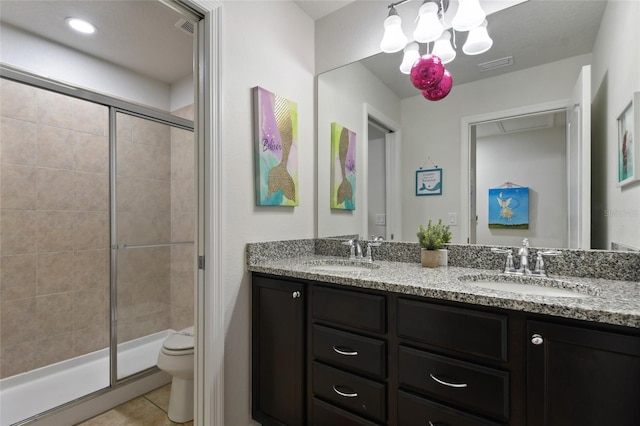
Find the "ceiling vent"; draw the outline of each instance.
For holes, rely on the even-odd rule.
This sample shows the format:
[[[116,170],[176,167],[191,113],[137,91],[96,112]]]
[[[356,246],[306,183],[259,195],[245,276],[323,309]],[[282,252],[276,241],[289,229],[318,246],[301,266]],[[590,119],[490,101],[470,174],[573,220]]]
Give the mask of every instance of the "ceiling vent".
[[[181,18],[175,25],[175,27],[188,34],[193,35],[195,30],[195,26],[194,22],[188,20],[183,18]]]
[[[513,65],[514,61],[512,55],[507,57],[479,64],[478,65],[481,72],[483,72],[492,70],[504,67]]]

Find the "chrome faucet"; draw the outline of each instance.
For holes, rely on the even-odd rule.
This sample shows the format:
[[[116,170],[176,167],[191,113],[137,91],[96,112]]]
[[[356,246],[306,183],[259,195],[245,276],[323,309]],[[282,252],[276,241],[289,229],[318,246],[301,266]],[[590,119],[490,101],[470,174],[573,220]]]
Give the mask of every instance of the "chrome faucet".
[[[528,258],[529,254],[529,242],[527,238],[524,238],[522,245],[518,252],[520,259],[520,265],[516,273],[527,275],[531,274],[531,270],[529,268],[529,262]]]
[[[360,241],[356,238],[345,241],[341,243],[350,247],[349,260],[354,260],[366,262],[371,263],[373,262],[372,253],[372,247],[377,247],[381,245],[381,241],[371,241],[367,243],[366,255],[363,254],[362,246]]]
[[[511,249],[505,249],[491,248],[492,252],[508,254],[504,270],[504,273],[510,274],[527,275],[534,275],[547,276],[543,256],[552,256],[561,255],[562,252],[555,250],[537,251],[535,266],[533,271],[530,270],[529,265],[529,250],[530,248],[528,239],[526,237],[523,241],[522,245],[518,251],[518,255],[520,258],[519,268],[515,270],[513,258],[513,253]]]
[[[362,260],[363,257],[362,252],[362,248],[357,238],[355,238],[341,243],[344,245],[348,245],[350,248],[350,252],[349,259],[352,260]]]

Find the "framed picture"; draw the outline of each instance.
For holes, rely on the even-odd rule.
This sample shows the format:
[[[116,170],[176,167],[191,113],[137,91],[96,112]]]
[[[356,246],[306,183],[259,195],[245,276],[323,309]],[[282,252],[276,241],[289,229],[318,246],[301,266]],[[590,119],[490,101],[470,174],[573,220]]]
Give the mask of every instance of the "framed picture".
[[[298,188],[298,138],[297,133],[298,125],[297,104],[278,95],[259,87],[254,87],[253,92],[254,113],[256,201],[256,206],[295,206],[299,205]]]
[[[352,131],[341,125],[335,122],[331,124],[331,176],[330,185],[331,191],[330,208],[334,209],[351,210],[355,210],[356,206],[355,195],[356,197],[356,134]]]
[[[640,106],[636,105],[640,102],[640,92],[636,92],[633,99],[617,118],[618,138],[617,153],[618,175],[617,186],[622,187],[640,180],[640,149],[637,149],[637,143],[635,130],[640,127]]]
[[[431,195],[442,195],[442,169],[438,168],[437,169],[419,170],[416,171],[416,196]]]
[[[490,188],[488,192],[489,197],[488,228],[516,229],[529,229],[529,187],[502,187],[500,188]]]

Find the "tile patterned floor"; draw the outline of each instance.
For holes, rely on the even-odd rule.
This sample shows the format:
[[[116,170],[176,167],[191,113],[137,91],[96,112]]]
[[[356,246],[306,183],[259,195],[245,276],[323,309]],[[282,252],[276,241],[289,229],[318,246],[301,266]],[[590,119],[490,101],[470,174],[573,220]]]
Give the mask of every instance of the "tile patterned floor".
[[[169,426],[178,425],[193,426],[193,421],[185,423],[175,423],[170,420],[167,415],[170,391],[170,383],[144,395],[127,402],[106,412],[81,423],[75,426]]]

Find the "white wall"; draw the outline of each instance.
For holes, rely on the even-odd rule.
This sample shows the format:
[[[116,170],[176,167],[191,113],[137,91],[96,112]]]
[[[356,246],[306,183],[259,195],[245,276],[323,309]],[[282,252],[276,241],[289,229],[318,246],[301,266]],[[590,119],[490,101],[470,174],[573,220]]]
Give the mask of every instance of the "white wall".
[[[400,123],[400,100],[396,95],[360,63],[354,63],[328,73],[319,75],[317,84],[318,92],[318,151],[317,155],[318,171],[318,237],[366,233],[367,229],[361,228],[365,217],[363,204],[366,185],[360,184],[367,179],[365,163],[367,152],[367,123],[364,111],[364,104],[367,103],[396,123]],[[351,211],[330,209],[330,127],[332,122],[336,122],[356,133],[356,209]]]
[[[314,23],[295,3],[287,1],[229,1],[223,3],[222,14],[221,100],[222,106],[221,150],[222,164],[212,166],[222,168],[223,190],[221,201],[223,210],[222,224],[223,234],[217,237],[222,239],[224,269],[222,273],[226,311],[225,366],[225,425],[246,425],[254,423],[250,420],[251,350],[250,338],[251,318],[250,277],[245,268],[244,250],[246,242],[308,238],[314,237],[315,194],[314,69]],[[299,177],[300,204],[296,207],[256,207],[254,192],[254,147],[252,109],[252,89],[257,85],[298,103]]]
[[[612,242],[623,243],[640,249],[640,182],[622,189],[617,187],[617,128],[616,119],[631,100],[634,92],[640,91],[640,10],[640,1],[614,0],[608,3],[593,50],[592,81],[592,173],[603,178],[592,179],[593,198],[592,203],[592,243],[595,248],[610,249]],[[639,129],[635,128],[637,150]]]
[[[402,100],[402,173],[401,177],[402,197],[402,236],[404,240],[413,241],[419,224],[426,224],[429,218],[436,220],[440,218],[446,221],[448,212],[456,212],[460,218],[461,156],[461,119],[465,117],[555,101],[568,99],[582,66],[590,63],[591,55],[587,54],[467,84],[455,85],[447,98],[437,102],[429,102],[420,95]],[[428,165],[428,156],[443,170],[443,196],[415,196],[415,173],[422,165]],[[453,226],[451,230],[453,235],[452,241],[462,243],[458,226]]]
[[[476,243],[487,245],[504,245],[517,246],[521,244],[523,238],[528,238],[533,247],[567,247],[567,179],[566,156],[566,129],[563,125],[551,128],[490,136],[476,139],[476,193],[478,222]],[[488,188],[496,188],[508,181],[529,188],[529,229],[497,229],[488,227],[488,203],[495,203],[494,199],[488,199]]]
[[[169,85],[149,78],[102,60],[84,54],[80,52],[49,41],[39,37],[3,23],[0,27],[0,62],[45,77],[97,92],[166,111],[171,111],[171,94]]]

